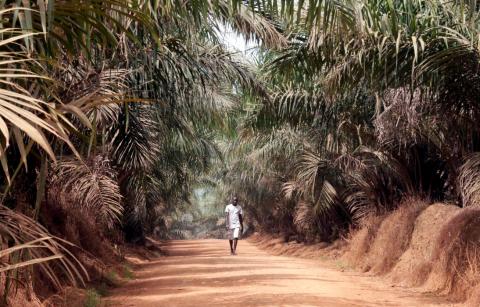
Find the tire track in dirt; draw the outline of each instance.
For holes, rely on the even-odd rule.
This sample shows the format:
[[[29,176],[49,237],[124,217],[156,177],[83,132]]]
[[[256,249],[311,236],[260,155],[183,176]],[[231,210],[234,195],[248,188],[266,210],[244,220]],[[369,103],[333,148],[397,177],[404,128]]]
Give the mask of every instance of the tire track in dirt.
[[[280,256],[272,256],[247,241],[239,241],[238,256],[229,256],[228,242],[221,240],[187,240],[185,241],[171,241],[162,247],[169,255],[155,260],[141,263],[135,273],[136,278],[120,288],[116,289],[108,299],[108,304],[112,306],[209,306],[363,306],[455,306],[436,297],[428,297],[411,289],[404,289],[384,284],[381,279],[352,272],[341,272],[320,261]]]

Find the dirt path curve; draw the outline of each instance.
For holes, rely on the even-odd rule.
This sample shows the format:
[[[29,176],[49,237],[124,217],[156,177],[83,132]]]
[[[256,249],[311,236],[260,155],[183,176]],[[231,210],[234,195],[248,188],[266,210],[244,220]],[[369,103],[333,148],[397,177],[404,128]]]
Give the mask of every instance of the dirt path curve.
[[[238,256],[228,256],[227,242],[220,240],[194,240],[192,241],[172,241],[165,247],[169,255],[150,262],[143,263],[135,273],[136,278],[123,287],[114,291],[113,295],[109,299],[111,306],[229,306],[363,306],[451,306],[410,290],[383,285],[380,279],[350,272],[341,272],[317,261],[297,258],[270,255],[247,241],[239,241]]]

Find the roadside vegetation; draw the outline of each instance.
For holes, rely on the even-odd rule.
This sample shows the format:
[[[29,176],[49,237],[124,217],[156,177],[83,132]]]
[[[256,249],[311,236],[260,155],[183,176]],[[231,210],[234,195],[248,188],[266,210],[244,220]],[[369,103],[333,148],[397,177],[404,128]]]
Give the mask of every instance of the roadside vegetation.
[[[477,92],[478,88],[478,8],[475,3],[456,1],[316,1],[298,14],[286,7],[278,22],[285,25],[290,41],[288,47],[275,51],[268,50],[262,54],[261,75],[268,87],[270,99],[257,104],[247,97],[245,112],[239,125],[238,138],[229,151],[231,159],[225,164],[231,168],[224,181],[247,200],[252,215],[268,228],[282,228],[286,231],[294,231],[309,239],[333,240],[370,214],[383,214],[397,207],[402,200],[413,196],[435,201],[445,201],[464,207],[476,205],[478,190],[476,181],[478,158]]]
[[[459,292],[478,287],[478,202],[480,198],[480,112],[477,104],[480,91],[480,7],[477,1],[457,0],[259,1],[41,0],[0,2],[1,25],[0,34],[0,281],[3,304],[12,304],[20,292],[30,301],[46,299],[67,285],[82,287],[88,282],[105,280],[108,266],[121,263],[125,244],[145,245],[148,234],[166,238],[186,230],[181,224],[192,205],[199,202],[192,194],[195,189],[210,189],[217,199],[208,208],[222,210],[231,194],[239,195],[251,229],[282,236],[285,241],[328,243],[365,232],[358,254],[365,269],[379,273],[390,272],[416,235],[414,223],[432,202],[447,204],[460,210],[435,232],[435,243],[439,268],[424,268],[448,277],[438,288]],[[227,28],[258,44],[256,67],[224,47],[219,34]],[[217,226],[218,212],[193,213],[192,218]],[[385,245],[390,247],[393,254],[377,263],[370,263]],[[87,294],[90,304],[97,304],[98,290],[91,290]],[[399,234],[404,241],[392,247],[392,234]],[[454,233],[454,240],[445,239],[446,233]]]
[[[16,296],[25,291],[28,301],[36,294],[42,300],[67,285],[82,286],[89,281],[102,280],[108,265],[115,265],[123,256],[123,243],[142,244],[155,227],[163,224],[169,213],[188,201],[192,185],[209,169],[214,158],[218,158],[220,153],[214,141],[214,134],[230,126],[228,114],[236,105],[237,93],[244,90],[254,95],[263,95],[261,85],[246,64],[223,48],[219,41],[218,28],[223,25],[270,48],[286,45],[286,39],[268,22],[240,3],[223,1],[135,1],[125,0],[49,1],[1,1],[0,60],[0,163],[1,167],[0,188],[0,279],[2,304],[14,304]],[[93,305],[98,297],[89,293],[89,300]]]
[[[416,285],[430,284],[432,289],[466,298],[478,284],[477,273],[480,263],[476,261],[479,248],[477,209],[479,193],[479,114],[478,109],[479,85],[479,4],[475,1],[361,1],[299,1],[283,5],[271,18],[289,39],[288,46],[279,50],[266,50],[259,55],[260,77],[265,84],[269,98],[259,102],[257,97],[244,96],[244,107],[238,123],[237,138],[229,144],[222,180],[229,192],[239,194],[245,204],[246,214],[257,230],[282,237],[284,241],[313,243],[334,242],[340,238],[350,239],[349,253],[345,256],[364,270],[382,275],[393,270],[398,261],[411,264],[416,261],[403,253],[413,244],[422,252],[422,267],[414,274],[430,280],[418,281]],[[438,223],[438,228],[414,230],[416,221],[426,207],[435,202],[468,209],[446,213],[439,224],[436,214],[422,216],[431,224]],[[408,274],[397,274],[397,281],[411,280]]]

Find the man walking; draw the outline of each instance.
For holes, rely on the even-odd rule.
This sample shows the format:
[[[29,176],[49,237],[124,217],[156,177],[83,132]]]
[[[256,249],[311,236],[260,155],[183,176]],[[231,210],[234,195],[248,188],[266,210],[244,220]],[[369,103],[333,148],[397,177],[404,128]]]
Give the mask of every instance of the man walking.
[[[232,203],[226,206],[225,211],[226,229],[227,227],[228,234],[229,244],[230,242],[231,255],[236,255],[236,249],[240,233],[243,229],[243,219],[242,215],[243,213],[242,209],[238,203],[238,198],[234,197]]]

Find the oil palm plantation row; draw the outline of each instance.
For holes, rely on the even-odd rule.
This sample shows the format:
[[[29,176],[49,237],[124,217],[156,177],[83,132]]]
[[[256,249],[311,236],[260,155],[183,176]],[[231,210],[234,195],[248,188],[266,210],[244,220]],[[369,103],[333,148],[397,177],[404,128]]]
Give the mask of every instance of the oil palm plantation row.
[[[479,11],[477,1],[391,0],[327,1],[191,1],[109,0],[67,1],[20,0],[1,2],[0,59],[0,163],[2,167],[0,213],[0,275],[5,301],[18,282],[31,286],[32,277],[48,280],[58,288],[64,280],[80,283],[89,277],[79,261],[92,255],[107,257],[114,251],[110,242],[129,241],[142,242],[146,234],[163,224],[167,214],[187,201],[192,187],[219,160],[222,167],[213,168],[214,178],[229,193],[235,192],[246,200],[246,208],[253,220],[267,229],[330,241],[369,214],[380,214],[390,210],[409,195],[454,202],[462,206],[475,205],[478,197],[478,95]],[[262,45],[259,75],[221,46],[217,31],[225,25]]]
[[[239,139],[228,147],[232,155],[227,168],[227,191],[243,194],[250,212],[258,224],[268,229],[302,236],[307,239],[333,240],[369,214],[381,214],[393,209],[405,198],[412,195],[454,203],[460,206],[476,205],[478,190],[478,94],[478,27],[479,9],[476,1],[300,1],[282,6],[274,1],[251,4],[268,14],[289,38],[289,45],[281,50],[263,52],[261,59],[261,75],[268,88],[269,100],[247,99],[239,126]]]
[[[224,49],[219,42],[218,27],[224,24],[272,49],[287,45],[287,40],[271,23],[242,4],[223,1],[135,1],[128,0],[90,1],[38,1],[5,1],[1,3],[2,26],[0,41],[1,49],[0,148],[1,176],[0,273],[4,303],[18,284],[32,286],[32,279],[49,280],[53,287],[60,287],[65,279],[75,284],[89,279],[87,272],[78,260],[93,255],[108,258],[113,250],[111,242],[128,241],[139,242],[177,205],[188,200],[190,187],[211,165],[211,159],[220,156],[212,135],[215,129],[223,129],[230,124],[223,115],[236,107],[239,90],[260,96],[265,95],[264,89],[246,64]]]

